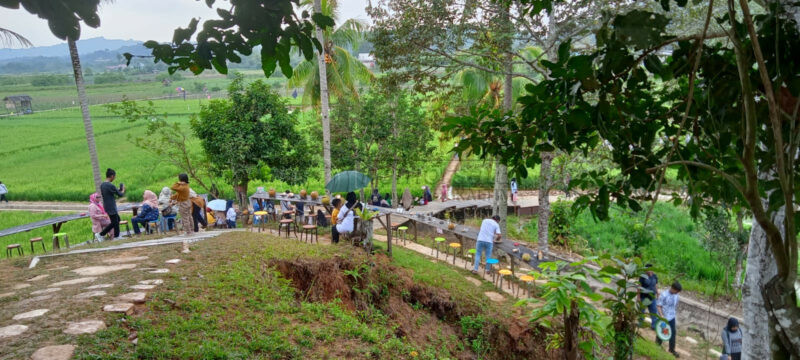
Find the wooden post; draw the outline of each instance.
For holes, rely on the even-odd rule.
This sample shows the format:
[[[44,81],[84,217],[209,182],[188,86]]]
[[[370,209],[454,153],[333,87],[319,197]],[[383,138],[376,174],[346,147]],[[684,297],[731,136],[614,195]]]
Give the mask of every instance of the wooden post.
[[[386,225],[388,230],[387,233],[387,248],[388,256],[392,258],[392,237],[391,224],[390,213],[386,213]]]
[[[414,220],[412,220],[412,222],[414,229],[414,242],[417,243],[419,243],[418,242],[417,233],[418,235],[417,226],[417,222]]]

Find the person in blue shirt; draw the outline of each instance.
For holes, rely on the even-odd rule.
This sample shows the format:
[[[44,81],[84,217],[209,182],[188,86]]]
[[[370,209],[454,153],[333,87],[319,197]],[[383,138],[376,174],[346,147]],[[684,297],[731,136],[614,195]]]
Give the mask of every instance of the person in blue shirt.
[[[675,350],[676,336],[676,319],[677,315],[676,312],[680,300],[679,293],[683,290],[681,285],[677,280],[671,285],[670,289],[662,291],[657,301],[657,307],[659,315],[668,322],[668,324],[671,330],[671,336],[669,340],[669,352],[676,358],[680,357]],[[657,335],[656,342],[660,347],[662,343],[661,339]]]
[[[139,223],[146,227],[148,222],[153,221],[157,221],[159,216],[159,212],[157,196],[151,190],[145,190],[141,209],[138,215],[131,219],[135,234],[140,234]]]
[[[651,329],[655,330],[656,324],[658,320],[657,315],[658,313],[656,301],[658,278],[656,274],[651,270],[652,266],[651,264],[646,264],[645,267],[646,271],[641,276],[639,280],[641,287],[639,291],[639,299],[642,304],[642,312],[649,312],[651,319]]]

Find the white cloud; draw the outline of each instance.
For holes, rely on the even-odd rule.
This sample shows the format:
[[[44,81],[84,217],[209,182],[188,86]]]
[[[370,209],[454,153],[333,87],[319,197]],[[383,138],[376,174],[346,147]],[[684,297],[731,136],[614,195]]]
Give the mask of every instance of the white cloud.
[[[110,39],[122,39],[170,41],[175,28],[186,26],[193,17],[198,17],[204,20],[216,17],[215,10],[207,8],[204,1],[188,0],[117,0],[116,2],[102,5],[100,12],[101,26],[96,29],[83,25],[81,38],[86,39],[101,36]],[[33,42],[34,46],[43,46],[56,44],[64,42],[52,35],[46,22],[22,9],[15,10],[0,8],[0,19],[3,19],[1,26],[21,34]],[[367,0],[340,0],[340,13],[343,18],[358,18],[364,20],[368,20],[365,10]]]

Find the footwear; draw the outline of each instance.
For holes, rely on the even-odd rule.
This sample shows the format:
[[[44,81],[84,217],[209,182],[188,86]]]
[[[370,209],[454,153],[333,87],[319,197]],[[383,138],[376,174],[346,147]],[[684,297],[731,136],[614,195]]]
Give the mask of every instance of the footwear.
[[[678,353],[674,351],[670,351],[671,354],[676,358],[680,358],[679,354]]]
[[[97,242],[102,242],[103,240],[103,236],[100,235],[100,233],[94,233],[94,240]]]
[[[474,274],[478,274],[478,271],[476,270],[471,270],[471,273]]]

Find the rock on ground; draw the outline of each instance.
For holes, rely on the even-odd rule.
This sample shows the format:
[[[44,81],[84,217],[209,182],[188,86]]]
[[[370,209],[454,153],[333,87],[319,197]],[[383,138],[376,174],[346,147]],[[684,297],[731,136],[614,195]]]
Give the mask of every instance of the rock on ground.
[[[118,264],[120,263],[137,262],[149,259],[148,258],[148,256],[138,256],[132,257],[134,256],[130,257],[123,257],[108,259],[103,260],[104,263]]]
[[[116,304],[111,304],[103,306],[103,311],[107,312],[124,313],[129,315],[133,312],[134,304],[130,303],[114,303]]]
[[[177,264],[182,261],[180,260],[182,259],[172,259],[165,261],[165,263],[170,264]]]
[[[73,322],[69,323],[67,327],[63,332],[67,334],[75,335],[86,334],[91,334],[106,328],[106,324],[102,321],[96,320],[86,320],[88,321],[77,322]]]
[[[139,303],[144,303],[147,295],[145,292],[133,292],[129,293],[123,294],[117,297],[118,300],[126,302]]]
[[[110,284],[99,284],[90,286],[85,288],[85,289],[90,290],[97,289],[101,289],[113,287],[115,285],[112,283],[108,283]]]
[[[501,302],[505,301],[505,297],[499,293],[490,291],[491,292],[485,292],[484,295],[485,295],[491,300],[497,302]]]
[[[16,336],[21,334],[28,330],[28,326],[16,324],[15,325],[11,325],[0,328],[0,339],[10,337]]]
[[[156,269],[148,272],[151,273],[155,273],[153,274],[164,273],[168,273],[169,271],[169,269]]]
[[[464,277],[471,283],[477,286],[479,286],[481,285],[481,281],[472,277],[466,276]]]
[[[49,346],[41,348],[32,354],[31,360],[67,360],[71,359],[75,349],[75,345],[57,345],[55,346]]]
[[[163,280],[159,279],[151,279],[149,280],[144,280],[139,282],[139,284],[146,285],[158,285],[163,284]]]
[[[49,277],[49,274],[42,274],[27,280],[27,281],[31,282],[41,280],[45,278]]]
[[[30,294],[33,295],[38,295],[51,293],[60,291],[63,289],[61,288],[56,287],[54,288],[48,288],[31,292]]]
[[[48,310],[50,309],[36,309],[38,310],[34,310],[27,312],[15,315],[12,320],[17,320],[28,319],[38,317],[43,315],[50,311]]]
[[[94,276],[101,275],[121,270],[126,270],[135,268],[138,264],[118,264],[120,265],[99,266],[95,266],[79,268],[71,271],[83,276]]]
[[[75,296],[76,299],[83,299],[101,296],[103,296],[107,294],[105,291],[101,290],[95,290],[93,291],[92,291],[81,293]]]
[[[59,282],[49,285],[49,287],[57,287],[67,285],[72,285],[85,283],[94,281],[98,278],[94,277],[84,277],[82,278],[78,278]]]
[[[31,284],[25,283],[20,283],[22,284],[17,284],[12,287],[14,290],[18,290],[26,288],[31,286]]]
[[[138,290],[150,290],[155,288],[157,286],[155,285],[137,284],[135,285],[133,285],[129,288],[133,289]]]

